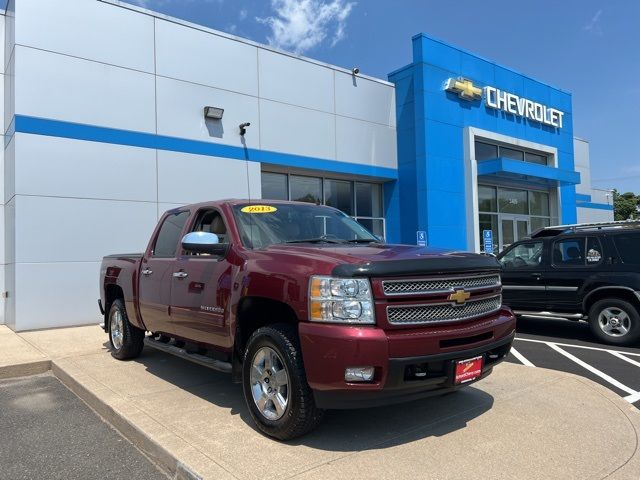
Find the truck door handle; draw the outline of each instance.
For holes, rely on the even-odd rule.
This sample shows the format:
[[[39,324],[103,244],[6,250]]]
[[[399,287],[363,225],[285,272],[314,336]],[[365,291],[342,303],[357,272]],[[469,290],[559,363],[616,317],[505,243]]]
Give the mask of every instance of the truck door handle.
[[[535,278],[538,279],[540,279],[542,275],[541,273],[531,273],[530,275]]]
[[[173,272],[173,277],[178,278],[184,278],[188,276],[188,273],[187,273],[183,271]]]
[[[146,276],[148,276],[152,274],[154,272],[150,269],[147,268],[143,270],[142,269],[141,273]]]

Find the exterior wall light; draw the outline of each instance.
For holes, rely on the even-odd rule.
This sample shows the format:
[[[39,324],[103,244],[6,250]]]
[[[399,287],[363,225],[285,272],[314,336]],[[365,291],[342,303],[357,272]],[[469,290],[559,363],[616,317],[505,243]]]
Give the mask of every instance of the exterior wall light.
[[[216,120],[218,120],[222,119],[224,111],[224,109],[222,108],[217,107],[205,106],[204,109],[204,114],[205,118]]]

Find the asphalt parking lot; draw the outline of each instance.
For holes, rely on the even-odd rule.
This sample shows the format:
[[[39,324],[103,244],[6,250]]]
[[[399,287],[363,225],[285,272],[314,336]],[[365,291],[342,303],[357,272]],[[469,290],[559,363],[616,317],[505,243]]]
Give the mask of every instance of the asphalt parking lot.
[[[51,374],[41,375],[0,381],[0,478],[13,480],[48,479],[124,479],[156,480],[167,479],[144,455],[100,418]]]
[[[564,320],[550,320],[527,318],[519,318],[516,339],[511,353],[507,360],[513,363],[523,364],[532,367],[546,368],[571,373],[585,377],[607,387],[640,410],[640,345],[636,348],[618,347],[598,343],[591,334],[587,323]]]

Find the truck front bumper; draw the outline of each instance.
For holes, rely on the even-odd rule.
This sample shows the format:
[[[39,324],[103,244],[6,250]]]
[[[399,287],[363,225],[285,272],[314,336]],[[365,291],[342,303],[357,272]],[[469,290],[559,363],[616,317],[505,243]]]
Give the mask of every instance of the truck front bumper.
[[[299,330],[307,380],[313,390],[317,407],[331,409],[357,408],[379,406],[408,401],[454,391],[473,382],[458,385],[454,384],[455,361],[467,359],[482,355],[484,359],[482,374],[474,382],[490,374],[494,366],[504,360],[509,353],[515,334],[515,318],[510,310],[504,309],[488,318],[446,327],[442,326],[419,329],[386,331],[378,328],[306,323],[299,323]],[[351,383],[345,382],[345,369],[349,367],[362,367],[375,366],[374,378],[371,382]],[[426,374],[415,377],[416,368]]]

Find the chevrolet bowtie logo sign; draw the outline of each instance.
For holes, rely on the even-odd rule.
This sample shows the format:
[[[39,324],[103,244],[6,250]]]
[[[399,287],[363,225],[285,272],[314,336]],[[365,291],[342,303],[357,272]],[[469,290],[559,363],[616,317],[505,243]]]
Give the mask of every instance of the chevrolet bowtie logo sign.
[[[482,98],[482,89],[475,86],[471,80],[461,77],[456,78],[449,78],[444,89],[451,92],[457,93],[460,98],[467,100],[473,100]]]
[[[462,305],[466,303],[467,300],[471,297],[470,293],[463,290],[456,290],[456,291],[448,296],[448,300],[454,302],[458,305]]]

